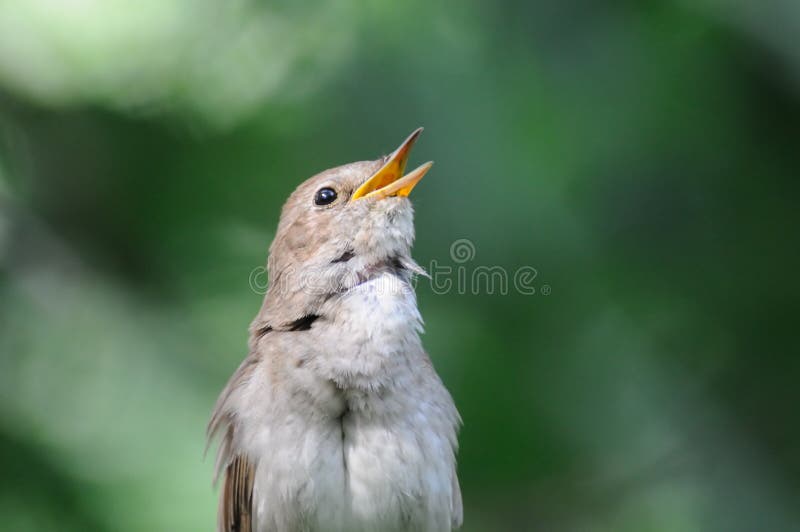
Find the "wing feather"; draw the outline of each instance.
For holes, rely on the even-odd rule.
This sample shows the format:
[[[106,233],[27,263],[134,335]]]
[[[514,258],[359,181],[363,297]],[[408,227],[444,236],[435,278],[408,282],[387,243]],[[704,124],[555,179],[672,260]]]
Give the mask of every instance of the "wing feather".
[[[255,474],[255,464],[242,452],[237,448],[236,417],[231,401],[235,391],[249,380],[258,361],[258,357],[251,353],[242,363],[233,375],[222,392],[215,406],[207,431],[209,446],[217,436],[223,433],[217,452],[215,482],[223,475],[223,485],[220,495],[218,513],[218,532],[253,532],[253,490]]]
[[[253,532],[252,504],[253,496],[254,467],[243,455],[236,455],[227,467],[225,473],[224,485],[221,494],[219,506],[219,514],[218,532]]]

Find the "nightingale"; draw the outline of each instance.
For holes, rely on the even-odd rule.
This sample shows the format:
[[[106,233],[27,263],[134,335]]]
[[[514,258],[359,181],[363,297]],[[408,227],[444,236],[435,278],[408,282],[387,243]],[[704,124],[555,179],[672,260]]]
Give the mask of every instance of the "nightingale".
[[[270,283],[262,305],[250,328],[249,353],[220,394],[208,427],[209,442],[219,438],[215,476],[222,478],[218,511],[218,532],[262,532],[451,531],[462,524],[462,500],[456,472],[457,431],[462,420],[421,343],[422,322],[411,281],[413,275],[426,273],[410,256],[415,231],[409,193],[432,166],[429,162],[404,175],[410,150],[423,128],[412,133],[392,154],[376,160],[357,162],[324,171],[303,182],[285,202],[267,262]]]

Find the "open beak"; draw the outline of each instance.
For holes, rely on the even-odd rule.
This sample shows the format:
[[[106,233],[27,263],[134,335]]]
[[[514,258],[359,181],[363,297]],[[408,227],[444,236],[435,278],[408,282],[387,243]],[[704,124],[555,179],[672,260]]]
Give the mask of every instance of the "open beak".
[[[385,163],[381,168],[356,190],[352,196],[351,201],[363,198],[371,198],[381,199],[393,196],[399,196],[406,197],[432,166],[433,162],[427,162],[406,175],[403,175],[410,150],[424,128],[418,128],[387,158]]]

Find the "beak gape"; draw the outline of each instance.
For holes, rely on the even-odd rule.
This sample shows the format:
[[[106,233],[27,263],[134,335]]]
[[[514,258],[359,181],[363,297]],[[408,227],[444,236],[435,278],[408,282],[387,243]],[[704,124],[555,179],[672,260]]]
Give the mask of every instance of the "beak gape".
[[[432,162],[425,163],[408,174],[403,175],[410,150],[424,128],[418,128],[390,155],[384,165],[354,192],[350,201],[367,198],[381,199],[394,196],[406,197],[432,166]]]

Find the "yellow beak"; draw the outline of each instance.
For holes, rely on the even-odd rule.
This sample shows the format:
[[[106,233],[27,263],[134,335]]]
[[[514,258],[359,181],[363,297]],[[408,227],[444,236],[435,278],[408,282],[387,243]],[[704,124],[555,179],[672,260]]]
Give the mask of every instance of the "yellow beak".
[[[371,198],[381,199],[392,196],[399,196],[406,197],[432,166],[433,162],[427,162],[406,175],[403,175],[410,150],[423,128],[418,128],[387,158],[385,164],[373,175],[355,191],[351,198],[351,202],[361,198]]]

